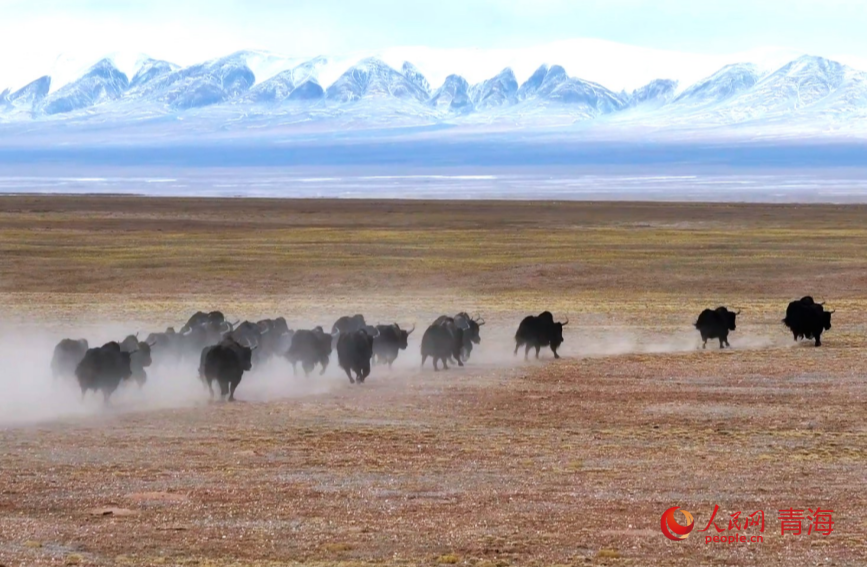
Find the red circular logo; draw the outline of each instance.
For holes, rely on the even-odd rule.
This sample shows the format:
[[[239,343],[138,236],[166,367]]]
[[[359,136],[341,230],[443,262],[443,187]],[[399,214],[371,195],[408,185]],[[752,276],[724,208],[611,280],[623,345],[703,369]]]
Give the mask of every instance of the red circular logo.
[[[688,537],[694,526],[694,520],[690,513],[676,506],[670,508],[663,513],[661,519],[661,530],[666,537],[674,541],[682,541]],[[675,518],[674,513],[680,509],[688,524],[684,525],[679,524]]]

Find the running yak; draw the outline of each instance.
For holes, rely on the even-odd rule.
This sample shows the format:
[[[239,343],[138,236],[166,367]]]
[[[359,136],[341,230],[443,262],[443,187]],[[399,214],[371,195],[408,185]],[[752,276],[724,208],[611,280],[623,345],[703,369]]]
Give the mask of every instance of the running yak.
[[[340,333],[337,340],[337,352],[339,365],[346,373],[351,383],[363,384],[365,380],[370,374],[375,340],[379,337],[379,331],[371,327],[366,327],[355,331]],[[357,373],[354,379],[352,372]]]
[[[339,331],[333,334],[325,333],[321,326],[311,330],[297,330],[292,337],[291,344],[285,356],[292,365],[295,373],[297,363],[301,362],[306,377],[318,363],[321,367],[320,375],[325,373],[329,363],[333,347],[332,342],[336,342],[340,334]]]
[[[83,400],[88,390],[101,391],[103,395],[105,404],[109,403],[110,397],[123,381],[132,377],[131,360],[132,353],[122,351],[120,345],[116,342],[110,342],[101,347],[88,349],[85,355],[74,371],[78,380]]]
[[[732,312],[725,307],[721,306],[714,310],[706,309],[702,311],[694,325],[696,329],[700,332],[703,343],[702,347],[704,350],[708,339],[718,339],[720,344],[720,349],[731,346],[728,341],[728,332],[736,330],[736,317],[742,311]]]
[[[227,397],[229,402],[235,401],[234,394],[245,372],[252,369],[252,354],[256,347],[250,347],[241,344],[231,337],[227,337],[218,344],[213,346],[205,347],[202,351],[200,360],[199,377],[208,388],[212,399],[214,398],[213,381],[219,384],[221,401]]]
[[[520,324],[515,336],[516,345],[514,353],[516,356],[521,346],[525,346],[525,360],[527,360],[529,352],[532,348],[535,348],[537,360],[542,347],[550,347],[556,359],[560,358],[557,350],[563,342],[563,327],[569,324],[568,317],[565,322],[555,322],[552,313],[545,311],[539,315],[525,317]]]
[[[138,335],[128,335],[120,344],[121,350],[130,354],[131,378],[137,383],[140,388],[147,382],[147,373],[145,369],[153,364],[151,350],[155,343],[152,344],[146,341],[143,342],[138,340]]]
[[[84,357],[89,347],[87,339],[76,340],[70,339],[63,339],[55,347],[51,363],[51,368],[54,379],[67,376],[75,376],[75,369]]]
[[[400,350],[405,350],[408,346],[408,338],[415,331],[415,326],[408,331],[401,329],[397,322],[390,325],[376,325],[376,332],[379,334],[374,338],[373,352],[377,364],[387,363],[390,369],[398,356]]]
[[[421,347],[422,360],[421,365],[423,367],[428,357],[432,358],[433,367],[435,371],[439,370],[437,363],[441,360],[444,370],[449,370],[448,361],[453,358],[459,366],[463,366],[462,357],[462,352],[464,345],[464,337],[465,329],[456,323],[455,319],[445,316],[441,316],[426,330],[422,338]]]
[[[816,303],[811,296],[805,296],[799,300],[790,302],[786,311],[786,316],[782,321],[792,332],[794,340],[805,339],[814,339],[816,348],[821,346],[821,336],[823,332],[831,329],[831,315],[836,311],[825,311],[822,303]]]

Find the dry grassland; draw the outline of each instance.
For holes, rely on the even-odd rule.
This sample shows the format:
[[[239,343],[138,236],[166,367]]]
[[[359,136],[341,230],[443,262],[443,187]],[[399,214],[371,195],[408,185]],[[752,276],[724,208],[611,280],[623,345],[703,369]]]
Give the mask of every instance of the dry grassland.
[[[408,366],[390,373],[375,372],[363,388],[342,384],[323,393],[266,401],[115,413],[0,429],[0,565],[194,565],[205,566],[346,565],[867,565],[867,446],[865,369],[867,360],[867,207],[602,203],[466,203],[170,200],[125,198],[0,197],[0,310],[8,326],[68,328],[88,322],[139,322],[157,327],[177,322],[196,309],[216,306],[244,318],[279,313],[296,320],[358,311],[408,320],[464,309],[487,315],[479,360],[463,370],[435,375]],[[560,362],[520,364],[511,358],[508,338],[521,316],[547,308],[572,320]],[[839,311],[821,349],[794,344],[780,323],[787,301],[809,292]],[[691,325],[700,309],[719,304],[743,308],[731,351],[699,350]],[[718,503],[717,524],[726,529],[730,513],[765,511],[764,544],[705,544],[702,529]],[[818,507],[835,510],[832,535],[781,536],[777,509]],[[677,504],[696,516],[696,529],[686,542],[670,542],[659,532],[660,513]]]

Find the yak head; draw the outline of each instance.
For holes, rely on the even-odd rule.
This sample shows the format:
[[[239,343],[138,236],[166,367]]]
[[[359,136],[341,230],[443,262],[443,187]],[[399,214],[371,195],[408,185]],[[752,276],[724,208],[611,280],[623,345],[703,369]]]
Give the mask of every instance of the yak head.
[[[741,310],[736,311],[732,311],[726,310],[726,322],[728,330],[732,331],[736,331],[736,318],[741,312]]]
[[[551,328],[551,337],[550,343],[552,348],[558,348],[564,342],[563,333],[563,327],[569,324],[568,317],[565,322],[558,322],[552,323]]]
[[[136,368],[144,368],[149,367],[152,363],[152,359],[151,350],[152,344],[145,342],[137,342],[136,350],[131,352],[131,360]]]
[[[398,345],[400,350],[406,350],[408,347],[408,338],[414,331],[416,327],[414,324],[411,330],[401,330],[397,323],[394,323],[394,327],[398,330]]]
[[[250,371],[252,367],[252,354],[256,347],[239,346],[241,356],[239,356],[242,369],[245,371]]]
[[[470,331],[471,341],[475,344],[480,344],[481,341],[480,336],[480,327],[486,324],[485,320],[479,315],[478,315],[469,320]]]
[[[821,319],[824,330],[831,330],[831,315],[836,311],[834,310],[831,311],[823,311],[822,314],[822,319]]]
[[[119,352],[120,362],[120,367],[119,369],[121,374],[120,378],[123,380],[129,379],[132,375],[132,357],[133,353],[125,352]]]

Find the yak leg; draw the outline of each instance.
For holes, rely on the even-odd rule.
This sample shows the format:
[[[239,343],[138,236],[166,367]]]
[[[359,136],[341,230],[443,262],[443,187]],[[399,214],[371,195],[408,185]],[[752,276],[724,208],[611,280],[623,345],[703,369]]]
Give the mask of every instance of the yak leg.
[[[720,349],[724,349],[725,347],[725,339],[724,337],[720,337],[719,340],[720,345]]]
[[[706,345],[708,338],[706,335],[702,335],[703,344],[702,345],[702,349],[706,349]]]
[[[228,400],[229,402],[233,402],[235,401],[234,394],[237,387],[239,385],[240,379],[236,380],[233,380],[230,384],[230,388]]]
[[[347,368],[344,368],[345,372],[347,375],[349,379],[350,383],[354,384],[355,382],[355,380],[352,375],[351,370],[349,367],[345,367]]]
[[[558,353],[557,352],[556,348],[552,347],[551,348],[551,349],[554,355],[555,359],[559,359],[560,357]]]
[[[221,402],[229,393],[229,385],[228,381],[220,379],[219,382],[220,392],[220,396]]]
[[[461,358],[460,354],[457,358],[457,363],[459,367],[463,367],[464,365],[461,359]]]
[[[513,356],[517,356],[518,351],[521,345],[521,343],[517,341],[516,340],[516,344]]]
[[[387,362],[388,362],[389,371],[390,370],[392,370],[392,366],[396,358],[397,357],[393,358],[390,357]]]
[[[293,375],[297,375],[297,361],[292,361]]]
[[[817,347],[821,346],[821,330],[819,333],[815,334],[815,346]]]
[[[535,348],[535,358],[538,359],[540,354],[541,346],[537,345]]]
[[[324,375],[327,369],[329,363],[328,359],[325,359],[320,361],[322,368],[320,372],[320,375]]]
[[[421,367],[423,368],[426,360],[428,356],[429,355],[423,354],[422,355]]]
[[[213,400],[214,396],[214,391],[212,383],[212,380],[208,379],[206,382],[210,395],[210,399]]]
[[[525,350],[525,361],[528,360],[529,352],[531,350],[532,346],[533,345],[527,344]]]
[[[437,365],[438,359],[437,357],[432,357],[432,361],[434,369],[435,372],[439,371],[439,369]]]

